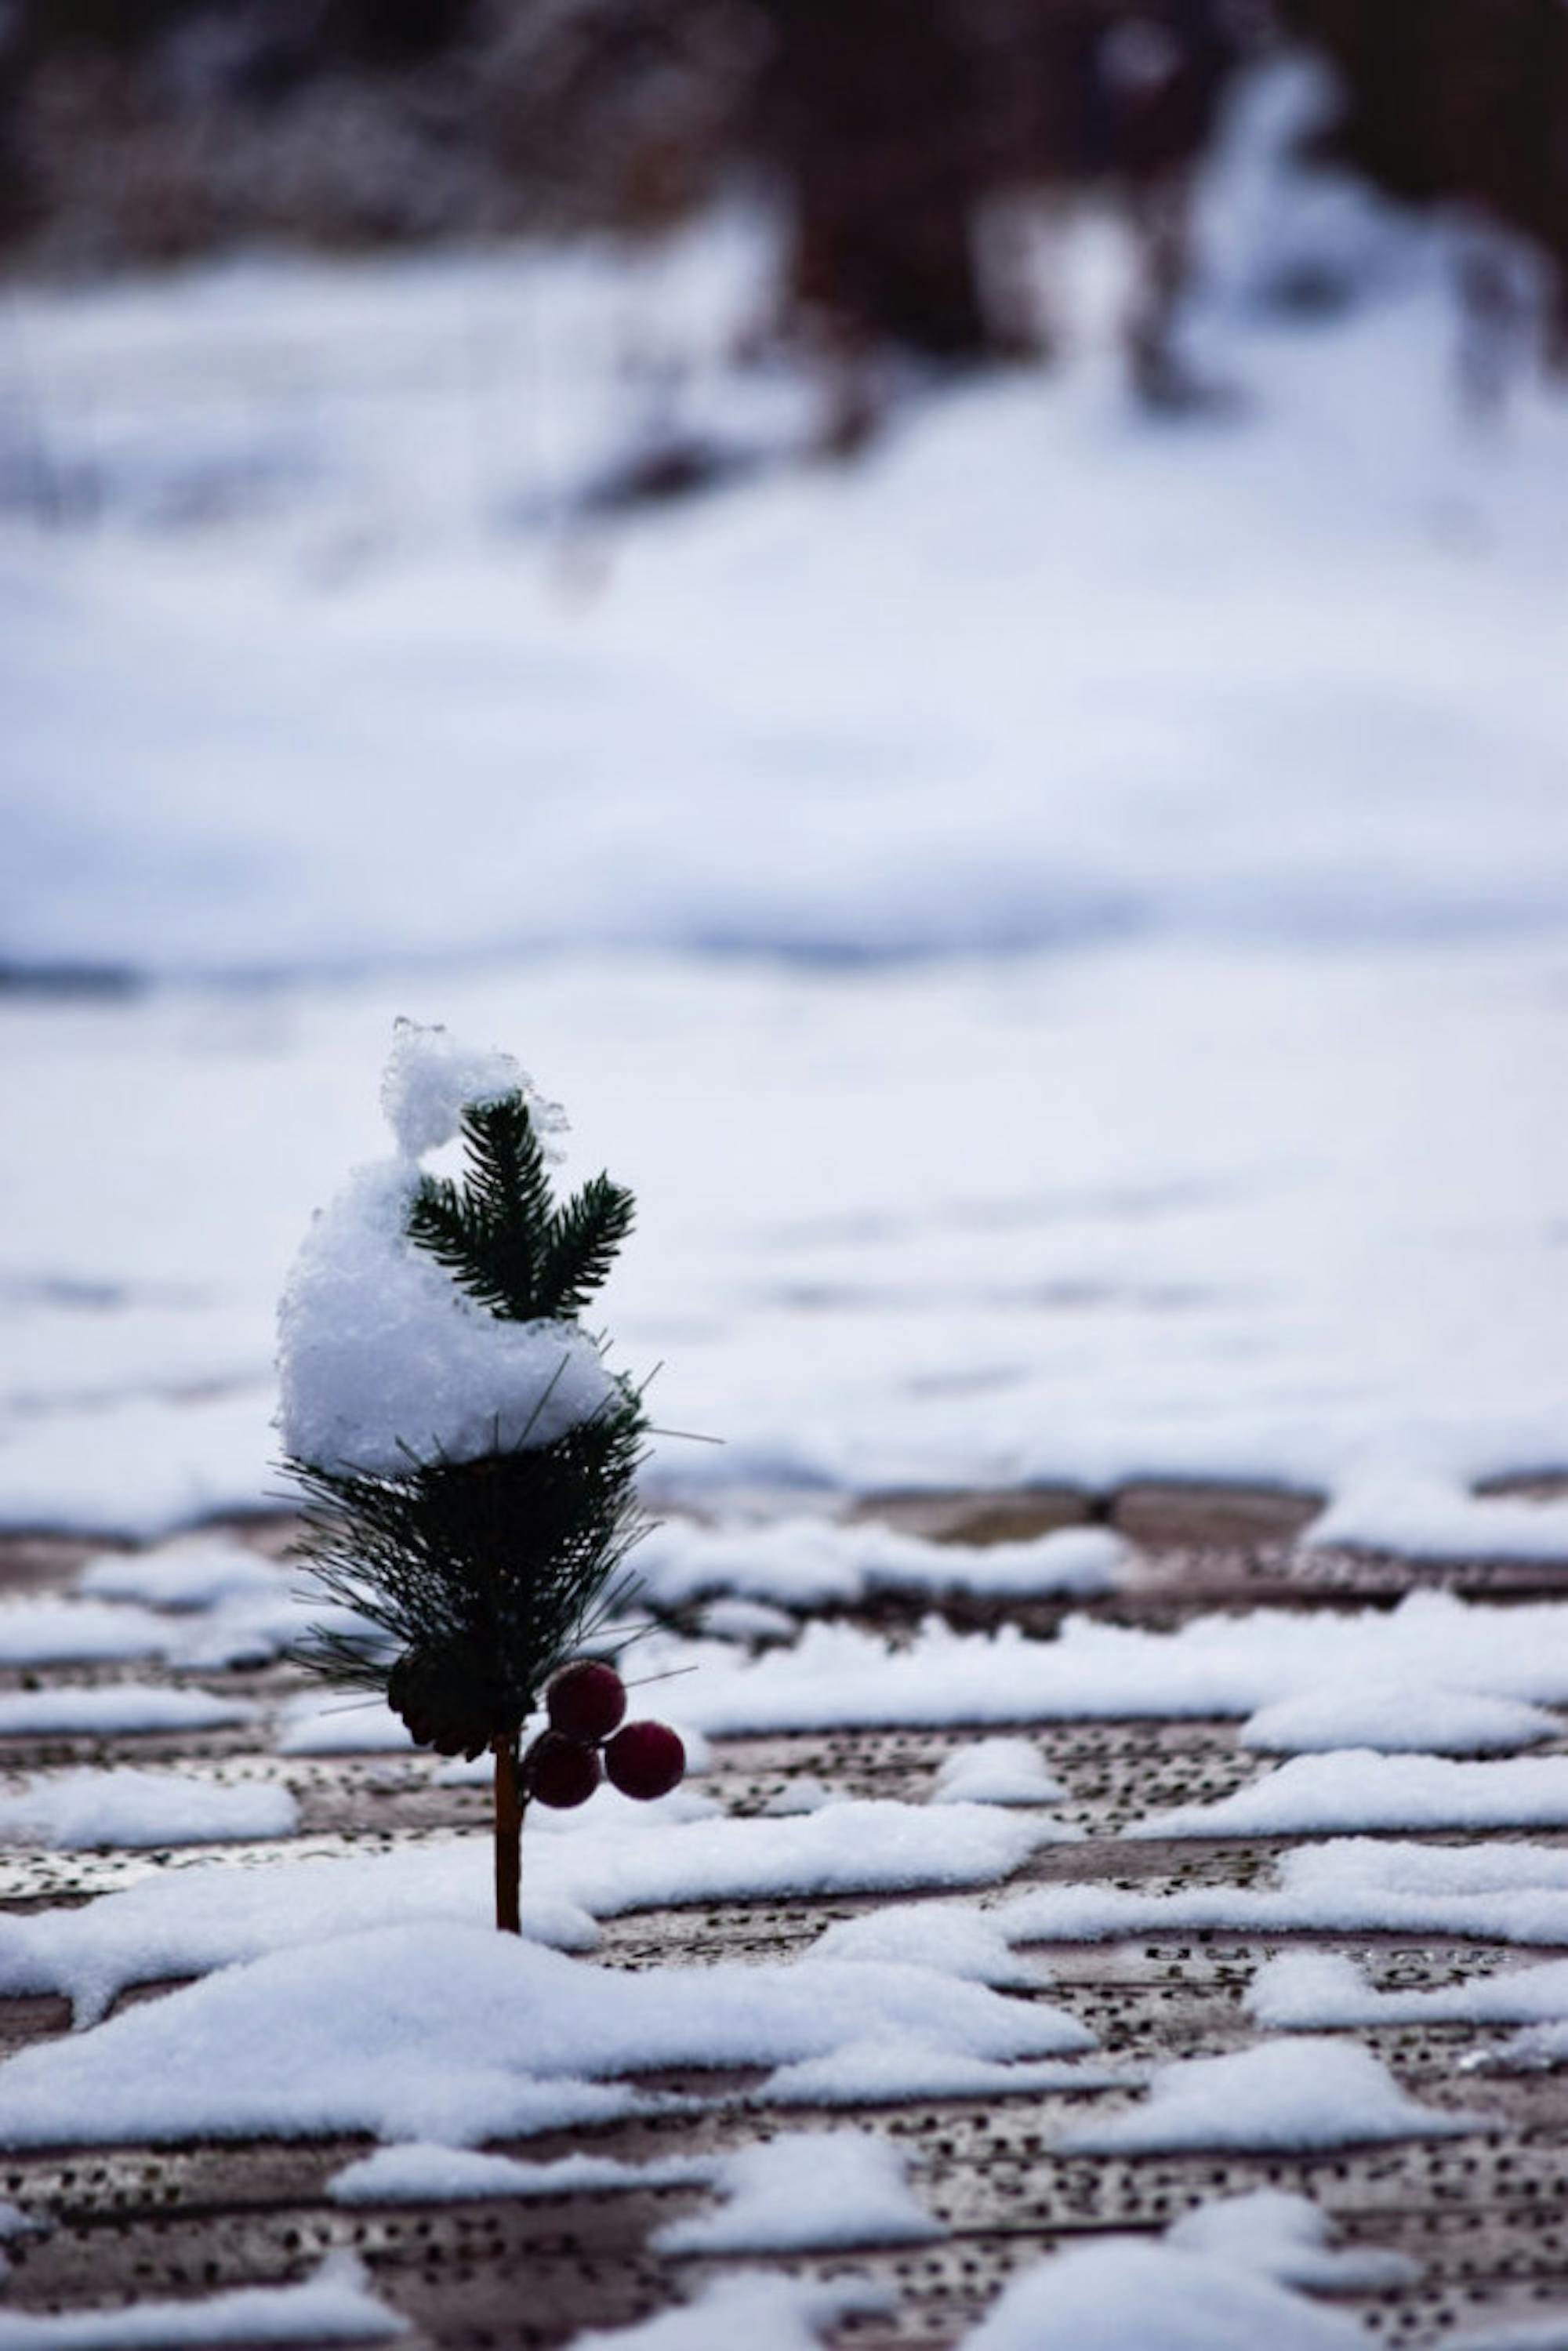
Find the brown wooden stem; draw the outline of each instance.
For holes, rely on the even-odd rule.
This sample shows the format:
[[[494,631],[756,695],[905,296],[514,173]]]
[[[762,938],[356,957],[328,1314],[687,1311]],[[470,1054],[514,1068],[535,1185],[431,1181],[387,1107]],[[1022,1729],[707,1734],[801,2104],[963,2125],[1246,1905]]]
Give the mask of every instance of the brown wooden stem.
[[[497,1929],[520,1935],[520,1892],[521,1835],[526,1805],[518,1792],[516,1746],[511,1737],[502,1736],[494,1740],[495,1770],[495,1871]]]

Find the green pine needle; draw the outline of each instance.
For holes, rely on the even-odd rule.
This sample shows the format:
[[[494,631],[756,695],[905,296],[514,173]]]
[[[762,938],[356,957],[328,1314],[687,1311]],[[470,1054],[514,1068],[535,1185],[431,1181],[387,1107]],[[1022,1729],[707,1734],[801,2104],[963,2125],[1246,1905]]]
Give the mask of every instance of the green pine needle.
[[[363,1635],[315,1627],[296,1653],[298,1662],[338,1685],[383,1692],[400,1655],[434,1651],[482,1659],[488,1683],[500,1685],[514,1726],[533,1710],[551,1673],[626,1604],[635,1584],[623,1562],[645,1526],[634,1492],[648,1426],[640,1391],[620,1379],[607,1405],[553,1441],[459,1462],[415,1459],[395,1476],[287,1465],[305,1497],[304,1531],[297,1552],[323,1597],[353,1610],[367,1628]],[[518,1093],[465,1111],[463,1181],[425,1177],[410,1207],[406,1230],[477,1301],[502,1321],[576,1320],[605,1278],[634,1219],[633,1196],[601,1174],[558,1208],[525,1095]]]

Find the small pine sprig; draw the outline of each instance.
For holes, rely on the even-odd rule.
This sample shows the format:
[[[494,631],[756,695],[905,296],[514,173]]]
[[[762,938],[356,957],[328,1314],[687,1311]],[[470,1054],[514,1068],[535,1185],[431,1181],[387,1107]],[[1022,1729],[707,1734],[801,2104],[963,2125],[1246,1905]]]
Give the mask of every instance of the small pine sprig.
[[[461,1461],[409,1458],[407,1469],[384,1475],[291,1461],[288,1467],[306,1503],[298,1553],[322,1595],[350,1609],[371,1629],[366,1635],[314,1627],[294,1654],[311,1671],[341,1686],[379,1692],[448,1752],[515,1741],[551,1674],[626,1603],[636,1586],[623,1562],[645,1525],[634,1495],[647,1427],[641,1391],[618,1377],[598,1410],[547,1444],[521,1444]],[[498,1320],[575,1322],[604,1279],[635,1215],[632,1194],[601,1174],[558,1207],[527,1096],[520,1091],[463,1112],[464,1180],[424,1176],[408,1208],[406,1232]]]
[[[558,1210],[553,1201],[546,1162],[525,1098],[520,1092],[465,1109],[461,1126],[469,1163],[465,1184],[426,1175],[411,1206],[407,1228],[411,1238],[437,1259],[467,1292],[503,1320],[576,1319],[605,1279],[621,1245],[633,1228],[635,1203],[630,1191],[600,1174]]]
[[[384,1694],[395,1703],[397,1668],[410,1660],[426,1692],[426,1714],[473,1750],[517,1735],[552,1673],[626,1606],[636,1585],[623,1563],[646,1523],[635,1497],[635,1476],[643,1457],[645,1422],[640,1395],[622,1388],[601,1410],[547,1446],[494,1453],[474,1461],[418,1463],[394,1477],[296,1467],[306,1506],[299,1546],[319,1591],[375,1629],[371,1637],[316,1627],[295,1652],[301,1665],[340,1686]]]

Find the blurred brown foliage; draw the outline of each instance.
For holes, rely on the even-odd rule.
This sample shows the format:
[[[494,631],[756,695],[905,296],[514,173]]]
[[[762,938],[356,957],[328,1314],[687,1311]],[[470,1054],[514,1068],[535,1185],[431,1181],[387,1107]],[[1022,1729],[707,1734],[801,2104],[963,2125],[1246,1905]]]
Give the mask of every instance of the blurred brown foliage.
[[[1339,69],[1346,107],[1333,140],[1333,152],[1395,197],[1416,204],[1463,203],[1530,241],[1546,267],[1552,360],[1568,365],[1568,10],[1560,0],[1289,0],[1290,19]],[[1479,255],[1469,261],[1460,296],[1479,315],[1508,298],[1493,267]]]
[[[981,217],[1009,197],[1098,182],[1117,193],[1135,235],[1143,282],[1127,336],[1134,382],[1152,400],[1182,396],[1171,328],[1189,275],[1186,194],[1239,57],[1272,22],[1320,48],[1337,66],[1346,98],[1337,152],[1395,195],[1417,204],[1462,197],[1531,241],[1555,277],[1562,338],[1568,263],[1568,11],[1560,0],[12,0],[0,12],[0,236],[32,266],[94,269],[166,260],[248,236],[346,246],[592,226],[653,232],[742,181],[765,179],[782,204],[790,238],[778,326],[804,332],[852,372],[859,354],[890,346],[949,364],[1038,350],[1045,333],[1006,270],[982,266]],[[1479,267],[1472,291],[1479,316],[1494,295]]]

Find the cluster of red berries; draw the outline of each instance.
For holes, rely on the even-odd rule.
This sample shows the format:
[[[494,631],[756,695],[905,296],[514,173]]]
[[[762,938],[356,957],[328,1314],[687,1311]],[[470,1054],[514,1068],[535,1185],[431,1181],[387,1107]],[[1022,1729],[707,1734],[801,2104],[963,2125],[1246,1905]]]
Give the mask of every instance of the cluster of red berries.
[[[521,1793],[554,1808],[572,1808],[589,1800],[604,1776],[623,1794],[650,1802],[669,1792],[683,1777],[685,1761],[684,1744],[673,1729],[653,1720],[623,1721],[628,1695],[615,1668],[598,1660],[580,1660],[563,1668],[551,1681],[546,1694],[549,1726],[531,1744],[522,1760]]]

